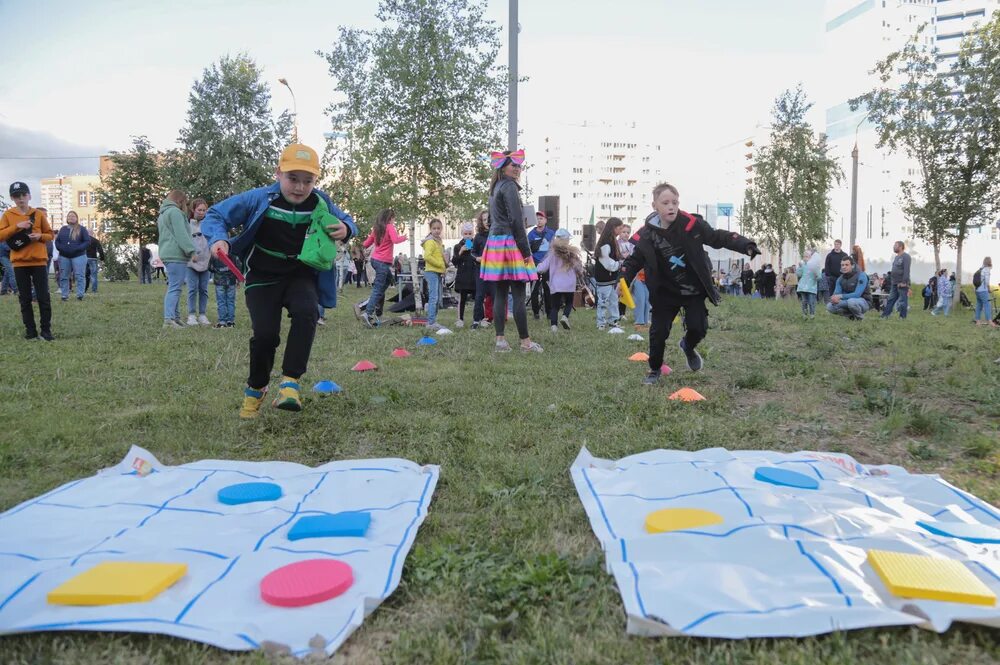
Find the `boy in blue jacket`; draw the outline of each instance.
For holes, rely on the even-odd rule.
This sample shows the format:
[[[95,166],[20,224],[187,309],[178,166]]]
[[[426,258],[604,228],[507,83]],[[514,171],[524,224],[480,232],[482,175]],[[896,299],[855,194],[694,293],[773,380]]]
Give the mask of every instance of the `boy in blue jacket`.
[[[318,271],[298,261],[313,212],[317,205],[324,205],[341,223],[326,226],[331,239],[346,241],[358,233],[353,219],[332,202],[326,194],[313,188],[321,169],[316,151],[302,144],[292,144],[283,151],[276,170],[276,184],[235,195],[211,207],[202,223],[202,231],[208,239],[212,255],[232,253],[242,258],[246,269],[245,299],[253,330],[250,342],[250,366],[240,418],[255,418],[265,398],[276,351],[280,341],[282,310],[287,310],[291,323],[285,349],[278,395],[272,404],[281,410],[298,411],[302,409],[299,380],[306,370],[315,334],[319,306],[336,307],[336,270]],[[231,239],[229,231],[240,227],[242,232]]]
[[[831,297],[827,309],[830,313],[846,316],[852,320],[862,320],[866,312],[870,309],[872,300],[869,287],[869,278],[864,271],[859,270],[850,256],[845,256],[840,263],[841,274],[836,281],[834,293]]]

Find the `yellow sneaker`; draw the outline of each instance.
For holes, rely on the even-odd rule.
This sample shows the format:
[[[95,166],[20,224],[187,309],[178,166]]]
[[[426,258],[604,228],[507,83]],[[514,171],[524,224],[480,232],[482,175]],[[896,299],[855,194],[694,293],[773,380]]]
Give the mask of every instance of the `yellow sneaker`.
[[[251,419],[256,418],[259,414],[259,410],[264,401],[267,390],[266,386],[261,390],[257,390],[247,387],[244,392],[244,400],[239,414],[241,419]]]
[[[279,385],[279,390],[277,398],[273,401],[273,406],[279,409],[297,412],[302,410],[302,404],[299,391],[299,385],[296,379],[285,376]]]

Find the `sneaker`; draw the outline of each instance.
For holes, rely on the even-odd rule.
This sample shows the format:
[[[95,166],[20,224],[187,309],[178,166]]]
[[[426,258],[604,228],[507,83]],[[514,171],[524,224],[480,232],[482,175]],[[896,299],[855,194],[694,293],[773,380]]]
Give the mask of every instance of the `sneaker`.
[[[216,329],[220,329],[229,327],[227,323],[221,321],[212,326]]]
[[[200,325],[203,325],[207,326],[211,325],[211,323],[209,319],[208,319],[206,315],[202,314],[201,316],[200,314],[197,320]]]
[[[25,340],[30,341],[34,341],[41,340],[37,332],[27,331],[24,336]]]
[[[365,327],[370,329],[377,327],[373,319],[375,317],[371,317],[365,312],[361,312],[358,314],[358,318]],[[357,306],[354,307],[358,310]]]
[[[437,332],[443,329],[442,325],[435,323],[428,323],[425,327],[426,330],[430,332]]]
[[[606,330],[606,326],[602,324],[600,325],[598,325],[597,328],[600,331],[604,331]]]
[[[464,326],[464,321],[460,319],[459,319],[455,321],[454,327],[457,329],[462,329]]]
[[[302,404],[299,391],[299,386],[298,382],[288,377],[283,377],[282,381],[279,385],[278,397],[274,401],[272,405],[279,409],[297,412],[302,410]]]
[[[230,321],[226,323],[226,327],[229,328],[236,328],[235,323],[234,321]]]
[[[198,320],[194,314],[189,314],[186,321],[186,326],[198,326]]]
[[[480,329],[481,325],[481,322],[477,321],[473,321],[471,325],[470,326],[470,330],[476,330]]]
[[[259,410],[264,401],[267,391],[267,387],[257,390],[247,387],[244,392],[244,400],[239,413],[241,419],[251,419],[256,418],[259,414]]]
[[[55,341],[54,335],[49,331],[43,331],[40,338],[46,341],[51,342]]]
[[[317,325],[321,326],[325,326],[326,322],[325,318],[321,317],[317,319]]]
[[[510,352],[511,348],[509,344],[506,340],[500,340],[495,343],[495,347],[494,351],[498,353]]]
[[[657,384],[662,373],[658,370],[649,370],[644,378],[643,377],[642,384],[644,385],[648,385],[652,386]]]
[[[568,317],[566,315],[562,315],[559,320],[560,325],[566,330],[570,330],[570,325]]]
[[[68,301],[68,297],[66,296],[62,296],[61,299],[61,301],[66,302]],[[33,302],[37,302],[37,300],[33,300]]]
[[[363,311],[361,307],[361,303],[355,303],[353,306],[354,316],[360,321],[364,322],[363,315]]]
[[[552,333],[557,333],[559,328],[558,327],[557,325],[552,325],[551,324],[550,329]]]
[[[703,365],[703,361],[701,356],[696,350],[688,351],[686,345],[686,340],[682,338],[679,343],[679,347],[685,355],[688,368],[692,371],[698,371],[702,369]]]
[[[80,295],[75,298],[79,301],[82,301],[84,298],[84,296]]]
[[[184,327],[176,321],[172,319],[165,319],[163,324],[163,328],[168,329],[179,329]]]
[[[530,352],[543,353],[543,348],[539,344],[535,342],[531,342],[528,346],[520,345],[520,350],[523,352]]]

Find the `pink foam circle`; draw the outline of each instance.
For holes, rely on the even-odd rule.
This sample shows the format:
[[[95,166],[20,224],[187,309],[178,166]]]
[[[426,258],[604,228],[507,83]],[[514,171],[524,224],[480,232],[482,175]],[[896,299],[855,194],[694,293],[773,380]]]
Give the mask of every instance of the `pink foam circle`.
[[[282,607],[300,607],[325,601],[340,595],[352,586],[354,580],[351,566],[341,561],[326,559],[311,559],[286,565],[275,570],[265,576],[260,583],[261,598],[269,604]]]

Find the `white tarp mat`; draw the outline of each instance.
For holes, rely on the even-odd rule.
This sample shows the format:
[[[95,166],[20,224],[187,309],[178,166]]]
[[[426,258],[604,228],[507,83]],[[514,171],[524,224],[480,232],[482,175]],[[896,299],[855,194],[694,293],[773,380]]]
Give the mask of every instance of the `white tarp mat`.
[[[121,463],[90,478],[74,481],[0,514],[0,634],[52,630],[131,631],[172,635],[232,650],[256,649],[266,642],[288,646],[295,656],[304,656],[321,649],[331,655],[378,605],[398,586],[405,558],[424,519],[439,476],[438,466],[420,466],[402,459],[375,459],[331,462],[315,469],[292,463],[207,460],[174,467],[161,465],[150,452],[135,446]],[[187,575],[150,602],[91,607],[49,605],[46,593],[97,563],[116,560],[187,563]],[[289,563],[314,558],[335,558],[352,566],[355,582],[342,596],[301,608],[274,607],[260,599],[259,582],[266,574]],[[369,510],[372,520],[365,538],[318,538],[290,541],[285,536],[299,516]],[[231,484],[258,481],[279,483],[285,495],[276,502],[224,505],[217,500],[217,490]],[[136,457],[149,461],[154,471],[142,478],[131,468]]]
[[[897,466],[865,467],[847,455],[806,452],[729,451],[719,448],[696,451],[655,450],[614,461],[594,458],[584,447],[570,469],[574,483],[624,601],[630,634],[679,635],[728,638],[805,636],[840,630],[892,625],[916,625],[943,633],[955,620],[1000,628],[1000,608],[948,602],[905,599],[890,595],[866,561],[866,550],[879,549],[959,559],[1000,598],[1000,547],[935,536],[916,526],[915,521],[955,521],[1000,526],[1000,510],[934,476],[911,474]],[[716,512],[725,519],[722,524],[653,535],[644,530],[646,514],[666,508],[697,508]],[[778,466],[818,478],[819,490],[799,490],[756,481],[753,474],[758,466]]]

